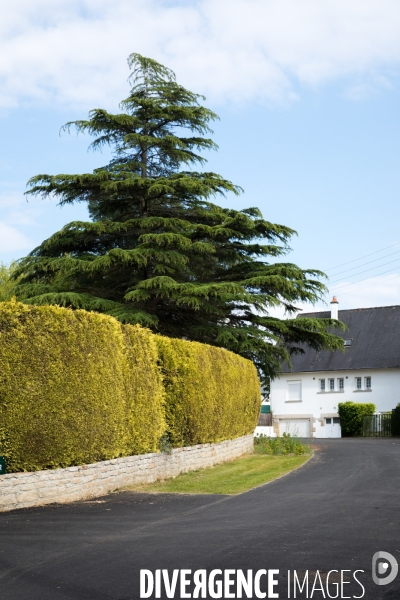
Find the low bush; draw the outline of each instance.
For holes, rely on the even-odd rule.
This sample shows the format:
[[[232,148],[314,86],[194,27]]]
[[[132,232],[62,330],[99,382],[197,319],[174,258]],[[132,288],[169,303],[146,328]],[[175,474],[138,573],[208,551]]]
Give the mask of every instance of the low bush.
[[[345,437],[362,435],[363,421],[363,417],[373,415],[376,409],[375,405],[372,403],[357,403],[349,401],[338,404],[338,411],[340,420],[342,436]]]
[[[392,435],[398,437],[400,436],[400,402],[392,412]]]
[[[257,454],[278,455],[301,455],[308,454],[312,451],[309,446],[305,445],[297,438],[292,436],[288,433],[283,433],[282,437],[276,437],[274,438],[261,435],[254,438],[255,451]]]
[[[185,446],[231,439],[253,432],[259,416],[261,395],[259,382],[256,370],[252,362],[225,350],[204,344],[177,339],[156,336],[166,393],[165,413],[167,425],[167,434],[173,447]]]

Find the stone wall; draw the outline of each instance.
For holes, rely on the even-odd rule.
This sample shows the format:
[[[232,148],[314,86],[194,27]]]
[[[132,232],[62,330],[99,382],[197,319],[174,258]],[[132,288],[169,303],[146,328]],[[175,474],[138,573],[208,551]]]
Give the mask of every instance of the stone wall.
[[[206,467],[236,458],[244,454],[253,452],[253,434],[214,444],[205,444],[176,449],[170,454],[159,454],[155,453],[126,457],[85,465],[60,469],[8,474],[0,476],[0,511],[6,511],[18,508],[37,506],[52,503],[64,503],[99,496],[128,485],[147,483],[175,476],[181,473]]]

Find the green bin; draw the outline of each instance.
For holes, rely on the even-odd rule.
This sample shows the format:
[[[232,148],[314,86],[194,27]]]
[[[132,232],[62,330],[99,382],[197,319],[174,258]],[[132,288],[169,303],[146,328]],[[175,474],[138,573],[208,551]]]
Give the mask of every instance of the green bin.
[[[4,456],[0,456],[0,475],[6,474],[6,460]]]

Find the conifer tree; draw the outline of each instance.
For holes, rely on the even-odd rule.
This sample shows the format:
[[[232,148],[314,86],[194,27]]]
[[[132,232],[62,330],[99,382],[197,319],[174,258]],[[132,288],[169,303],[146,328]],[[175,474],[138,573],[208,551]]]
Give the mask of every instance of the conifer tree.
[[[16,276],[24,276],[17,287],[19,297],[29,304],[53,304],[107,313],[126,323],[138,323],[164,335],[185,338],[224,347],[251,359],[265,376],[274,376],[281,362],[305,344],[317,349],[335,349],[342,346],[342,340],[328,333],[332,321],[317,319],[280,319],[269,316],[268,310],[279,305],[293,315],[296,302],[315,302],[325,289],[319,278],[323,274],[315,270],[303,270],[294,264],[269,261],[286,254],[288,242],[295,232],[288,227],[267,222],[256,207],[239,211],[217,206],[215,197],[241,193],[239,187],[215,173],[194,170],[205,163],[200,151],[215,149],[209,125],[218,116],[200,103],[205,99],[179,85],[172,71],[151,59],[133,53],[129,58],[131,90],[128,98],[121,102],[119,115],[100,109],[91,110],[88,119],[67,123],[63,129],[69,131],[71,127],[95,137],[91,147],[96,150],[109,145],[114,157],[107,165],[87,174],[67,175],[37,175],[30,180],[28,194],[56,198],[60,205],[86,201],[92,221],[70,223],[46,240],[21,262]]]

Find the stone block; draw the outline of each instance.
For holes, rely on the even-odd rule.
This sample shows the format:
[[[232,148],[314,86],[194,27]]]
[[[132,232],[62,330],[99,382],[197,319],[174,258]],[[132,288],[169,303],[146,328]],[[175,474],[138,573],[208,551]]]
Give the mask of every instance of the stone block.
[[[5,495],[0,497],[0,506],[2,509],[6,508],[10,505],[13,505],[17,503],[17,496],[15,492],[14,493],[10,493],[6,494]]]
[[[39,500],[39,494],[37,490],[35,490],[37,489],[25,492],[17,492],[17,500],[18,504],[23,504],[27,505],[27,503],[32,506],[32,504],[29,504]]]

